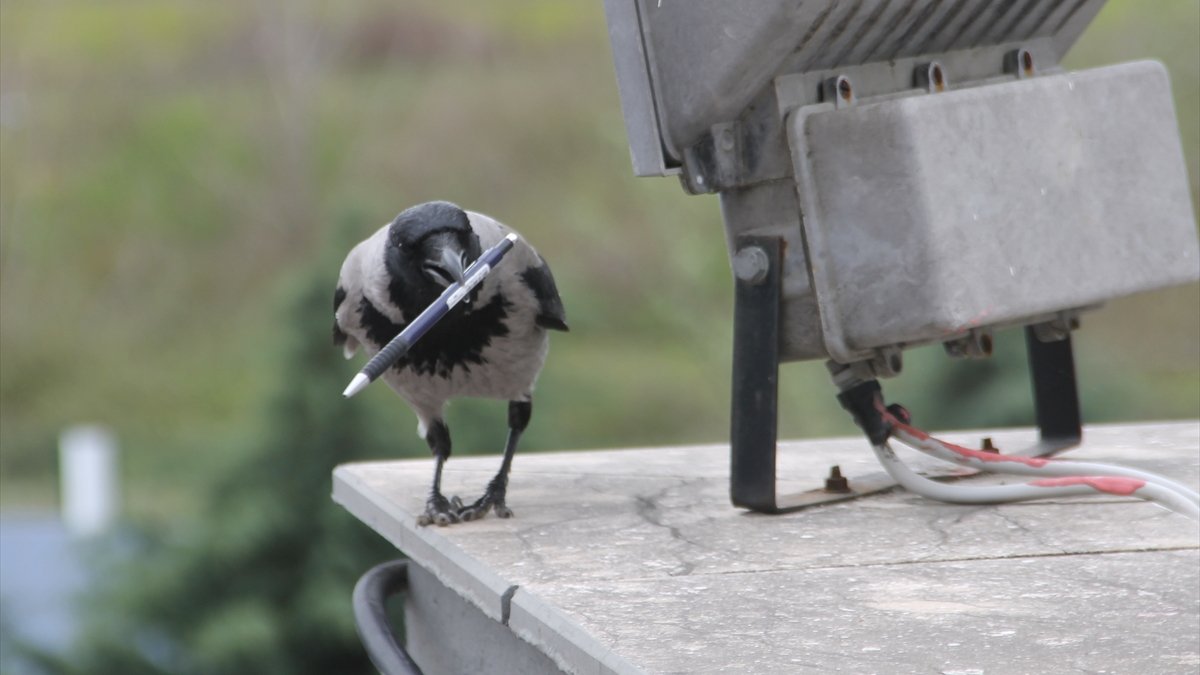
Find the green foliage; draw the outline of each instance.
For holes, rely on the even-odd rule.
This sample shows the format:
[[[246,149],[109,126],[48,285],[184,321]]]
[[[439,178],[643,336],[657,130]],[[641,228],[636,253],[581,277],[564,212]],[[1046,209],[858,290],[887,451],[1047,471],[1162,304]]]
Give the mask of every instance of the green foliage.
[[[336,465],[361,458],[381,440],[375,434],[389,426],[371,417],[367,408],[343,400],[338,393],[345,383],[346,371],[329,339],[332,278],[327,264],[307,272],[288,303],[292,308],[274,365],[278,377],[265,414],[266,428],[244,459],[217,483],[202,518],[176,524],[172,536],[143,541],[136,555],[119,555],[113,573],[118,581],[91,600],[91,632],[68,670],[72,673],[339,673],[370,671],[354,631],[349,594],[357,576],[373,564],[396,554],[394,550],[329,500],[331,473]]]

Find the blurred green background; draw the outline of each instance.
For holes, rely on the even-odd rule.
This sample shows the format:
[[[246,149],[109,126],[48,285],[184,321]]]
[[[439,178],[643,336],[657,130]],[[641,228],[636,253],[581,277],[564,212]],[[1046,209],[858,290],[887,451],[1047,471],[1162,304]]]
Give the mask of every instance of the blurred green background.
[[[114,428],[121,442],[124,511],[131,523],[158,533],[202,532],[215,497],[240,475],[268,484],[291,464],[314,466],[310,493],[295,489],[286,498],[328,504],[328,465],[333,459],[426,457],[411,414],[386,387],[373,387],[350,406],[339,393],[356,368],[308,347],[328,340],[328,307],[341,258],[350,246],[412,203],[439,198],[493,215],[521,230],[553,264],[573,332],[555,336],[524,451],[723,441],[727,436],[732,290],[717,199],[685,196],[675,180],[632,177],[601,3],[542,0],[343,3],[275,0],[202,2],[4,0],[0,16],[0,508],[51,508],[56,502],[56,437],[66,425],[94,421]],[[1119,301],[1086,316],[1076,340],[1086,418],[1093,422],[1200,417],[1200,292],[1195,285]],[[1113,0],[1067,58],[1070,69],[1150,57],[1165,61],[1171,76],[1195,202],[1200,168],[1200,2]],[[1020,333],[1000,334],[997,359],[952,363],[937,349],[914,350],[889,392],[934,428],[1032,423]],[[784,438],[855,433],[818,362],[785,367],[781,407]],[[458,453],[496,453],[504,440],[504,404],[466,401],[450,410]],[[352,451],[315,448],[291,428],[317,411],[334,421],[363,420]],[[264,457],[276,457],[275,470],[248,470]]]

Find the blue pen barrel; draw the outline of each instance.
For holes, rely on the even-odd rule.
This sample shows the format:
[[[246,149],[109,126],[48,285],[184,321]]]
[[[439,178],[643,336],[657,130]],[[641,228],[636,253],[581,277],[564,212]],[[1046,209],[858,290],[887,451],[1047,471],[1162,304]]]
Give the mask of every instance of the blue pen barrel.
[[[405,339],[403,331],[371,358],[361,371],[372,381],[376,379],[407,352],[413,344]]]
[[[497,244],[484,251],[479,257],[464,273],[464,281],[450,284],[439,297],[375,355],[368,362],[360,372],[371,381],[375,380],[398,360],[456,305],[479,284],[513,247],[517,239],[516,234],[509,234]]]

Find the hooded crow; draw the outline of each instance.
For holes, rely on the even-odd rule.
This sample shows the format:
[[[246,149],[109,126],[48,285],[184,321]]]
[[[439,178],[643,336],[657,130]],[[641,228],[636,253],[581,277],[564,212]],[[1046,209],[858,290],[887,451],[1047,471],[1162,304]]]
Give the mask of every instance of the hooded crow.
[[[531,417],[533,389],[548,352],[548,330],[567,331],[565,312],[550,270],[544,259],[521,237],[507,256],[473,291],[381,376],[418,416],[418,435],[426,441],[436,461],[431,491],[419,523],[445,525],[484,517],[491,509],[502,519],[513,515],[505,503],[508,476],[516,446]],[[463,273],[481,253],[513,231],[490,216],[464,210],[450,202],[438,201],[414,205],[351,250],[341,268],[334,299],[334,341],[350,359],[361,346],[371,356],[385,346],[452,283],[463,281]],[[441,492],[442,469],[451,452],[451,438],[443,413],[447,402],[460,396],[508,400],[508,434],[501,467],[480,498],[467,505],[456,497],[448,499]]]

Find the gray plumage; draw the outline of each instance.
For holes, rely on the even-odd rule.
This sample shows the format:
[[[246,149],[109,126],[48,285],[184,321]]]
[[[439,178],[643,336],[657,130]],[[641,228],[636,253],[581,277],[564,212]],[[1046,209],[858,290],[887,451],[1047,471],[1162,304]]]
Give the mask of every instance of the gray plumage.
[[[504,502],[508,471],[517,442],[529,419],[533,390],[548,353],[548,330],[567,330],[563,307],[547,263],[522,237],[508,254],[463,303],[457,306],[380,378],[407,402],[418,417],[418,434],[427,441],[437,460],[433,486],[422,521],[442,524],[482,517],[491,507],[500,516],[512,515]],[[497,243],[513,230],[487,215],[463,210],[447,202],[431,202],[411,207],[351,250],[342,266],[335,295],[334,340],[350,359],[360,347],[371,357],[439,295],[485,249]],[[459,499],[447,500],[440,493],[441,468],[451,450],[443,413],[447,402],[460,396],[509,400],[509,437],[501,470],[480,499],[465,507]]]

